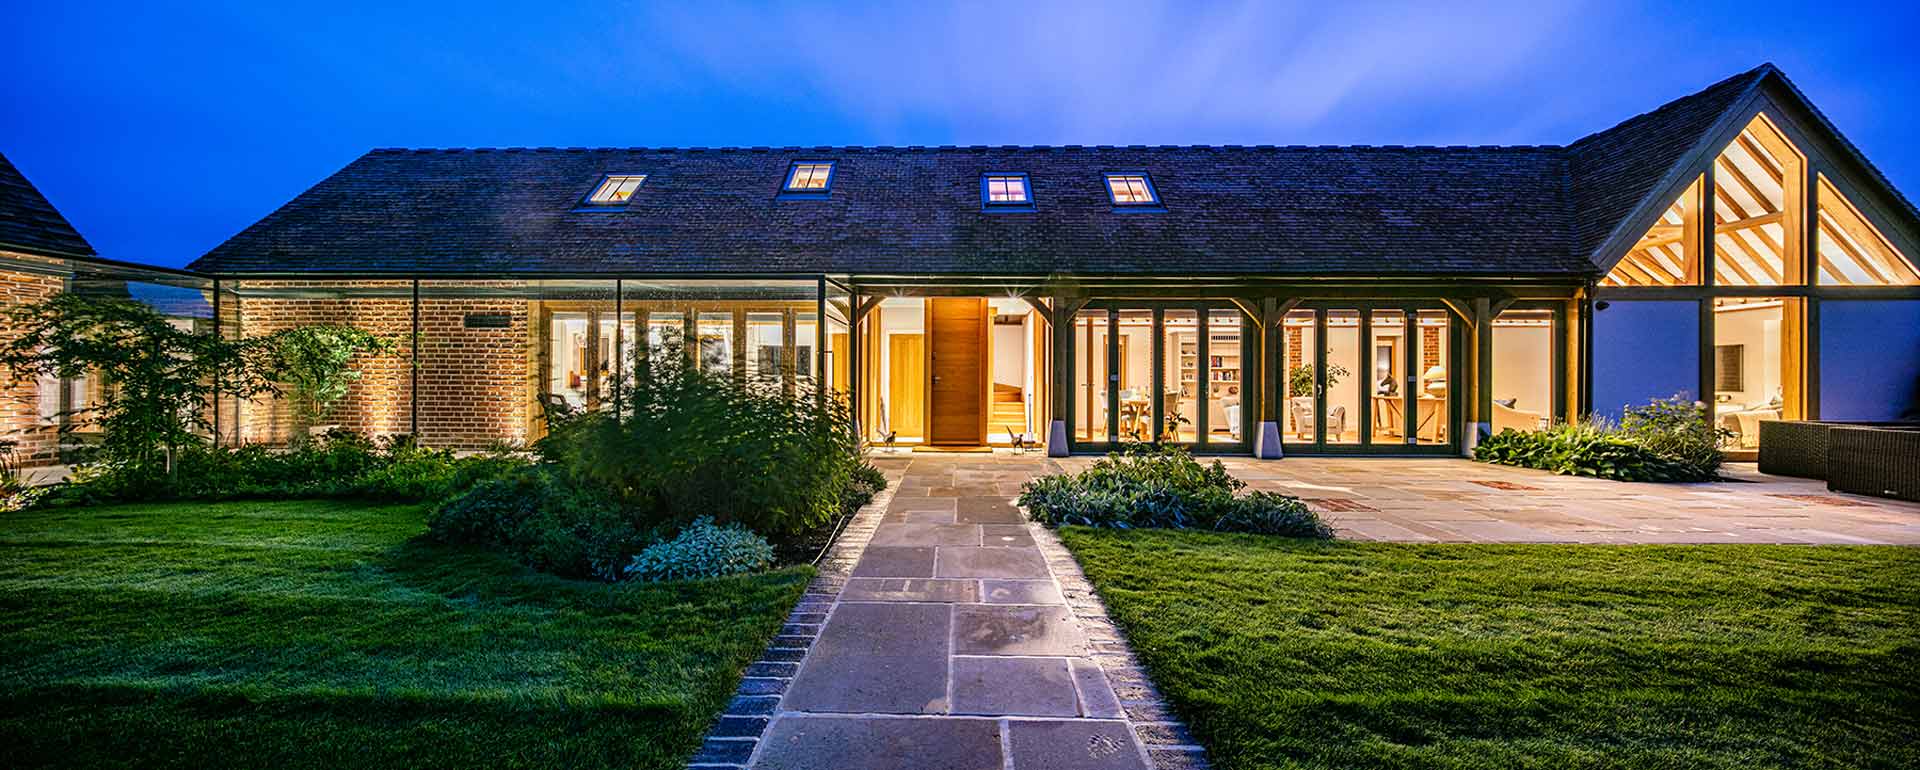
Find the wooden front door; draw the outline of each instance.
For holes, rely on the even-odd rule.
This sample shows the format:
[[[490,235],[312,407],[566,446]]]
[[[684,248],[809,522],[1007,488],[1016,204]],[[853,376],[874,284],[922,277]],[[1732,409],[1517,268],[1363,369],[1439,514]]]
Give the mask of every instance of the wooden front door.
[[[926,370],[923,334],[894,334],[889,337],[888,428],[899,437],[924,437]]]
[[[988,302],[983,298],[928,298],[926,321],[929,343],[930,412],[928,438],[930,444],[979,446],[986,442],[988,390],[986,358],[988,354],[990,320]]]

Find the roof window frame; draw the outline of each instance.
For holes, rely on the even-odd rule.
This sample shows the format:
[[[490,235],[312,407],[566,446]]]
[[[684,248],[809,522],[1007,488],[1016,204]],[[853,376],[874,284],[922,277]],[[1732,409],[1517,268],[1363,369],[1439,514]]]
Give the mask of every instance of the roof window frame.
[[[1102,185],[1109,198],[1109,202],[1115,212],[1165,212],[1164,201],[1148,172],[1137,170],[1117,170],[1103,172],[1101,178]],[[1150,200],[1143,202],[1122,202],[1115,195],[1112,182],[1116,177],[1139,177]]]
[[[599,212],[623,210],[638,196],[638,191],[643,188],[650,175],[643,173],[604,173],[582,198],[574,210]],[[609,185],[615,179],[638,179],[634,190],[625,200],[601,202],[594,201],[594,197]]]
[[[980,193],[982,210],[991,213],[1009,213],[1030,212],[1036,210],[1035,197],[1030,175],[1026,172],[1004,171],[991,171],[980,174]],[[992,201],[989,191],[990,182],[996,178],[1020,178],[1025,199],[1020,201]]]
[[[778,197],[782,199],[803,200],[818,200],[830,197],[838,170],[837,160],[825,159],[795,159],[790,161],[780,181]],[[825,184],[818,188],[796,188],[792,186],[796,172],[803,166],[823,165],[827,168]]]

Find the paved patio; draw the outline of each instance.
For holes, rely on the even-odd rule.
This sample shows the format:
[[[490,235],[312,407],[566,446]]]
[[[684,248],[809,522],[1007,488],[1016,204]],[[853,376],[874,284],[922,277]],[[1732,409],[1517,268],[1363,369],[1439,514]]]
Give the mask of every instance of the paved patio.
[[[1048,530],[1026,523],[1011,501],[1033,475],[1082,468],[1094,459],[902,452],[874,457],[893,485],[856,518],[765,660],[755,664],[695,765],[773,769],[910,768],[973,770],[1205,767],[1204,755],[1162,703],[1072,560]],[[1737,481],[1692,485],[1626,484],[1446,459],[1294,458],[1278,462],[1222,457],[1231,472],[1254,488],[1294,494],[1325,514],[1344,538],[1432,542],[1737,543],[1920,543],[1920,505],[1829,493],[1820,482],[1759,476],[1747,465],[1728,468]]]
[[[1293,458],[1275,462],[1226,457],[1229,471],[1255,489],[1267,489],[1301,497],[1326,516],[1344,538],[1420,542],[1720,543],[1920,544],[1920,504],[1829,492],[1822,481],[1760,475],[1750,463],[1728,464],[1724,473],[1735,480],[1700,484],[1631,484],[1477,463],[1462,459]],[[1072,457],[1064,462],[1075,466],[1088,461]]]

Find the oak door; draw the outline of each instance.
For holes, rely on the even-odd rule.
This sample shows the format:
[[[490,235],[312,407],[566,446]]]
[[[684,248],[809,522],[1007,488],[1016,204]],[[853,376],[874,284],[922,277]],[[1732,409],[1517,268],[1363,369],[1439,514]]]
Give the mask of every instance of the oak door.
[[[985,298],[928,298],[926,322],[929,342],[929,376],[930,410],[928,442],[933,444],[978,446],[986,442],[988,389],[986,360],[988,355],[989,307]]]

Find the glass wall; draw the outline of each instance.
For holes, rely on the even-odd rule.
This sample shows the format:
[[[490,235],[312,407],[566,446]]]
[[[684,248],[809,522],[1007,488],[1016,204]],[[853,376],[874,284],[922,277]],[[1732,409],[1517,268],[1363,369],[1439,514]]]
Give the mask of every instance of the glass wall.
[[[1719,298],[1714,301],[1714,418],[1717,424],[1732,435],[1727,444],[1745,449],[1759,447],[1759,422],[1796,417],[1801,367],[1796,356],[1799,318],[1797,298]]]
[[[287,399],[264,396],[239,402],[221,412],[234,415],[229,425],[237,442],[283,445],[292,440],[296,432],[316,432],[338,427],[372,437],[412,434],[414,425],[414,317],[413,282],[406,280],[339,282],[243,280],[223,282],[222,288],[233,293],[230,303],[223,303],[222,331],[253,339],[312,324],[347,325],[391,343],[392,352],[359,356],[351,363],[358,376],[342,397],[312,425],[301,424]],[[523,363],[516,375],[523,379],[528,375]],[[527,334],[523,323],[519,334]]]
[[[1119,441],[1150,441],[1154,434],[1153,416],[1154,412],[1154,345],[1153,328],[1154,310],[1124,309],[1116,311],[1118,325],[1116,337],[1118,349],[1115,386],[1117,390],[1115,407],[1119,420]]]
[[[1198,312],[1191,310],[1169,309],[1164,311],[1161,351],[1161,367],[1166,383],[1159,394],[1161,419],[1158,440],[1172,442],[1197,442],[1200,427],[1198,409],[1203,399],[1204,363],[1202,356]]]
[[[830,281],[825,283],[826,294],[823,302],[827,315],[824,342],[825,355],[821,364],[821,369],[830,392],[844,398],[848,395],[852,372],[851,368],[854,358],[851,347],[850,319],[852,298],[850,292],[839,284]]]
[[[1822,374],[1819,396],[1819,416],[1823,419],[1848,420],[1920,420],[1920,382],[1916,382],[1916,372],[1920,372],[1920,300],[1822,300],[1819,307],[1820,347],[1818,362]]]
[[[1421,310],[1416,313],[1416,324],[1420,332],[1416,402],[1415,439],[1418,444],[1431,445],[1446,444],[1452,440],[1449,429],[1455,378],[1449,368],[1451,360],[1451,315],[1445,310]]]
[[[1406,392],[1413,380],[1409,375],[1409,354],[1418,343],[1408,338],[1406,314],[1403,310],[1376,310],[1372,312],[1368,353],[1367,389],[1370,409],[1370,443],[1383,445],[1406,444],[1409,433]]]
[[[1591,360],[1593,396],[1590,403],[1594,413],[1617,421],[1621,417],[1623,406],[1683,394],[1698,398],[1700,347],[1699,325],[1700,307],[1696,300],[1677,301],[1610,301],[1596,304],[1593,319]]]
[[[1108,359],[1110,331],[1110,313],[1104,309],[1088,309],[1077,312],[1074,321],[1073,405],[1074,439],[1081,442],[1101,442],[1113,440],[1109,430],[1109,384]]]
[[[1316,382],[1314,350],[1317,346],[1318,332],[1316,322],[1317,312],[1312,310],[1295,310],[1287,313],[1282,321],[1283,347],[1282,365],[1283,373],[1280,380],[1282,431],[1287,443],[1315,441]]]
[[[1360,437],[1360,396],[1367,373],[1360,334],[1360,311],[1348,309],[1324,310],[1325,357],[1324,392],[1325,403],[1324,440],[1327,444],[1358,444]]]
[[[1203,442],[1211,443],[1233,443],[1243,441],[1247,422],[1244,366],[1259,364],[1248,361],[1244,354],[1243,314],[1236,310],[1209,310],[1207,317],[1207,348],[1202,363],[1201,380],[1207,383],[1209,399],[1205,413]]]
[[[1505,430],[1535,431],[1548,427],[1555,413],[1554,372],[1558,365],[1553,352],[1556,332],[1554,311],[1547,309],[1508,309],[1494,319],[1492,334],[1492,412],[1489,419],[1491,432],[1497,434]]]

